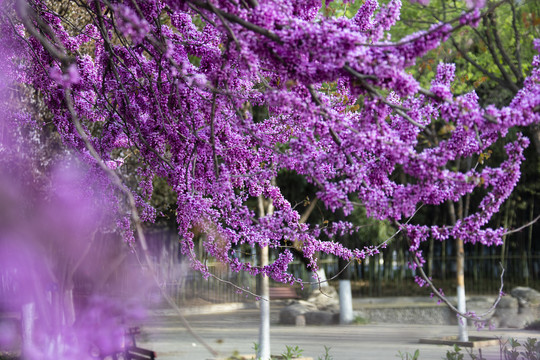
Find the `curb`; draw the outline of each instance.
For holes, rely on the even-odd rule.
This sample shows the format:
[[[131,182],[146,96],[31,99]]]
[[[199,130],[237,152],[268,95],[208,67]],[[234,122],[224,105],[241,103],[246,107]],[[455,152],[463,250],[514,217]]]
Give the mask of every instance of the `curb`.
[[[246,309],[254,309],[258,306],[254,303],[225,303],[223,304],[217,304],[198,306],[193,306],[189,307],[181,308],[183,315],[195,315],[212,314],[225,312],[229,312],[237,310]],[[149,314],[152,316],[176,316],[177,312],[173,309],[155,309],[153,310],[149,310]]]

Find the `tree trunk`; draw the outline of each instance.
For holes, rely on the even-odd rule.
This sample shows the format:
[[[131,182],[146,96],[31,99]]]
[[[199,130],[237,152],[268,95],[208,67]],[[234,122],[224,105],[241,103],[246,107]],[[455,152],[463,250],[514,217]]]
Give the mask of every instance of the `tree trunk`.
[[[22,346],[22,351],[25,357],[32,358],[33,356],[34,345],[33,341],[34,333],[34,325],[36,313],[35,306],[35,302],[30,302],[22,305],[21,318],[21,324]]]
[[[465,292],[464,269],[464,245],[462,239],[456,239],[456,266],[457,294],[458,310],[464,314],[466,311],[466,299]],[[458,315],[458,325],[459,341],[468,341],[468,337],[467,320]],[[448,207],[450,219],[453,225],[456,223],[456,216],[454,202],[449,202]],[[462,211],[460,211],[460,215],[462,215]]]
[[[529,128],[531,132],[531,137],[532,137],[535,148],[537,155],[540,155],[540,125],[536,124],[535,125],[531,125]]]
[[[64,310],[64,325],[67,326],[72,326],[74,323],[76,319],[75,307],[74,300],[73,288],[70,289],[66,290],[65,289],[64,296],[63,306]]]
[[[329,286],[326,275],[325,269],[321,267],[315,272],[311,272],[311,276],[312,275],[310,280],[312,283],[311,287],[311,291],[313,291]]]
[[[339,278],[339,291],[340,313],[340,324],[350,324],[354,320],[353,309],[352,297],[351,280],[350,281],[351,275],[349,267],[347,267],[340,273]],[[348,262],[340,258],[339,257],[338,262],[340,271],[347,266]]]
[[[340,321],[340,324],[349,324],[354,320],[353,311],[351,281],[351,271],[349,262],[341,258],[338,258],[339,284]],[[345,247],[349,247],[351,245],[349,235],[350,234],[346,233],[341,237],[340,241]],[[346,217],[343,212],[339,211],[339,220],[346,221]]]
[[[377,296],[381,296],[382,294],[382,278],[381,280],[382,274],[380,261],[381,259],[381,253],[374,255],[373,258],[375,261],[375,281],[377,289],[376,292]]]
[[[430,238],[429,243],[428,255],[427,262],[427,272],[429,278],[433,277],[433,268],[434,248],[434,239],[432,238]]]
[[[444,282],[446,279],[446,242],[442,242],[441,245],[441,267],[440,265],[441,271],[441,278]]]
[[[268,276],[262,275],[261,284],[260,319],[259,336],[259,346],[257,355],[257,359],[265,360],[269,360],[271,355],[270,346],[270,308],[269,285],[269,280]],[[261,249],[261,266],[265,266],[268,265],[269,252],[268,246]]]
[[[374,271],[375,265],[374,256],[372,256],[369,258],[366,259],[369,261],[369,269],[368,267],[369,275],[369,296],[372,297],[374,293],[375,282]]]
[[[350,278],[346,280],[339,280],[339,290],[340,312],[340,324],[350,324],[354,319],[352,297],[351,283]]]
[[[527,236],[528,243],[526,253],[526,261],[527,275],[526,279],[525,286],[529,286],[529,279],[531,270],[534,271],[532,265],[532,244],[533,230],[533,226],[531,225],[528,230],[528,238]],[[533,200],[531,205],[530,214],[530,221],[532,221],[534,217],[534,200]]]
[[[269,278],[262,274],[261,283],[261,288],[260,312],[259,345],[257,355],[257,359],[264,360],[270,360],[271,353],[270,332],[270,308],[269,285]],[[263,217],[266,215],[272,215],[274,210],[272,202],[268,201],[267,205],[265,210],[265,201],[261,195],[258,199],[259,213],[259,217]],[[268,246],[261,248],[261,268],[269,264],[269,249]]]
[[[464,247],[463,240],[459,239],[456,239],[457,259],[457,294],[458,310],[463,313],[467,312],[466,311],[466,299],[465,292],[464,269]],[[467,320],[458,315],[458,321],[459,341],[468,341],[468,337]]]

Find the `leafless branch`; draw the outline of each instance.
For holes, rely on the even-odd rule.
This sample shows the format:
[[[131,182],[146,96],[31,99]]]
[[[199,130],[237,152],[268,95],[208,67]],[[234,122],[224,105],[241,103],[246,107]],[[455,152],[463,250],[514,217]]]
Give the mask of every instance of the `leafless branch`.
[[[504,283],[503,279],[505,270],[501,265],[502,270],[500,277],[501,284],[498,295],[496,299],[489,309],[485,312],[479,315],[469,312],[465,313],[461,312],[451,303],[449,299],[436,288],[430,278],[426,275],[420,262],[417,256],[414,256],[414,261],[417,266],[416,270],[419,272],[422,278],[430,288],[433,294],[448,306],[455,314],[467,319],[477,322],[485,322],[487,321],[486,317],[492,314],[496,308],[501,299],[504,295],[503,291]]]
[[[518,232],[534,224],[539,220],[540,220],[540,215],[528,223],[527,223],[518,228],[506,231],[507,232],[503,233],[503,236],[514,233]]]

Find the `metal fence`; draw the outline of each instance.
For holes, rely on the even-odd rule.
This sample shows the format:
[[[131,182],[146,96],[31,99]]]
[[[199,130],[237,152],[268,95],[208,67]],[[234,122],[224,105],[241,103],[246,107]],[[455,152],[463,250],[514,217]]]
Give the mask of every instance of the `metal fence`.
[[[213,276],[205,280],[199,272],[190,271],[182,276],[164,283],[168,292],[181,305],[197,304],[197,301],[210,303],[251,301],[255,298],[250,293],[258,294],[256,278],[243,272],[237,273],[232,272],[218,263],[208,264]],[[426,295],[431,292],[425,288],[418,287],[414,282],[415,273],[407,267],[407,262],[399,263],[393,261],[385,263],[383,258],[374,257],[362,264],[350,264],[349,268],[355,296],[401,296]],[[494,256],[467,256],[465,266],[466,288],[467,294],[497,294],[501,284],[501,257]],[[516,286],[527,286],[540,289],[540,255],[508,256],[505,260],[504,290],[508,291]],[[444,289],[446,295],[455,295],[455,256],[446,257],[433,257],[433,280],[436,286]],[[331,284],[337,285],[337,275],[342,270],[335,258],[326,258],[319,262],[320,267],[325,270],[326,276]],[[293,262],[289,268],[292,273],[307,283],[314,281],[312,275],[301,262]],[[306,285],[303,293],[309,292],[310,286]],[[283,284],[272,283],[271,287]]]
[[[222,264],[216,263],[208,264],[212,276],[205,279],[201,272],[190,270],[174,279],[168,279],[163,285],[166,289],[167,293],[175,300],[177,304],[184,306],[191,305],[199,305],[209,303],[242,302],[253,301],[254,296],[249,293],[256,294],[256,279],[252,276],[243,272],[236,273],[224,268]]]
[[[470,255],[465,257],[465,286],[469,294],[497,294],[501,286],[501,275],[503,266],[505,270],[503,280],[505,292],[517,286],[525,286],[540,289],[540,255],[519,255],[508,256],[504,259],[496,255],[484,255],[480,256]],[[406,261],[402,263],[390,262],[385,263],[382,256],[372,258],[362,265],[354,264],[351,271],[351,278],[356,285],[354,288],[358,296],[403,296],[425,294],[427,291],[418,287],[414,282],[415,272],[409,268]],[[436,286],[443,288],[448,295],[453,295],[456,287],[456,256],[437,256],[432,259],[433,264],[431,276]],[[335,263],[330,263],[325,268],[328,278],[340,272]]]

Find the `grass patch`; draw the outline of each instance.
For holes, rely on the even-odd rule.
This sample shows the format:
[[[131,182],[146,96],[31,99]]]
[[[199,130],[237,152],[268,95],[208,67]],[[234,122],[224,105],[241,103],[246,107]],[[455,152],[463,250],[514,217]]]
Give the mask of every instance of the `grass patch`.
[[[358,325],[364,325],[369,324],[369,320],[361,316],[356,316],[353,321],[353,324]]]

